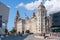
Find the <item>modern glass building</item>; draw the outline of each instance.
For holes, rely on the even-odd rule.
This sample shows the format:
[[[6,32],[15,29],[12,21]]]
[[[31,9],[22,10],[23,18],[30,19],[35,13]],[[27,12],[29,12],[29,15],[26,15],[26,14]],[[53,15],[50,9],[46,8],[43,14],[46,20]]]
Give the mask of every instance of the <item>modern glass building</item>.
[[[5,28],[7,28],[8,19],[9,13],[9,7],[8,7],[4,4],[1,2],[0,3],[0,34],[5,34]]]
[[[55,13],[51,15],[52,19],[52,27],[53,31],[55,31],[60,32],[60,12],[56,12],[58,13]]]

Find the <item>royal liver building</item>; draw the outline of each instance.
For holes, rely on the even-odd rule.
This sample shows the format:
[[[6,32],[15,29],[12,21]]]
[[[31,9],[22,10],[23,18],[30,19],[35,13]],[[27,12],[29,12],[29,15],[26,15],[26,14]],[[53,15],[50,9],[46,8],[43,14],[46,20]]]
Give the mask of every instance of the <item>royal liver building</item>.
[[[48,30],[49,28],[47,18],[47,12],[45,6],[41,3],[38,7],[36,13],[33,13],[32,18],[30,18],[27,16],[25,16],[25,19],[21,19],[20,15],[19,17],[19,12],[17,11],[15,19],[15,23],[14,21],[15,25],[15,28],[17,33],[19,33],[20,31],[20,33],[24,32],[25,33],[28,29],[30,32],[31,33],[35,33],[33,34],[38,33],[48,33],[49,31]]]

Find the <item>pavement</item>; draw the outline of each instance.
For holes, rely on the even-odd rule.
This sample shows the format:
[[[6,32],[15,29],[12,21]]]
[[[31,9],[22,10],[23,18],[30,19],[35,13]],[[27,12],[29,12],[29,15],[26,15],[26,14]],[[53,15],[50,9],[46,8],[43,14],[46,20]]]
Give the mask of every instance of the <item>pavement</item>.
[[[35,38],[34,35],[29,35],[28,37],[23,40],[60,40],[60,36],[59,38],[53,37],[49,38],[51,39],[46,39],[42,38],[44,39],[40,38]]]
[[[23,36],[21,35],[17,35],[13,34],[11,35],[5,36],[1,38],[0,36],[0,40],[60,40],[60,37],[53,37],[53,35],[50,39],[46,39],[36,38],[34,36],[34,34],[24,34]]]

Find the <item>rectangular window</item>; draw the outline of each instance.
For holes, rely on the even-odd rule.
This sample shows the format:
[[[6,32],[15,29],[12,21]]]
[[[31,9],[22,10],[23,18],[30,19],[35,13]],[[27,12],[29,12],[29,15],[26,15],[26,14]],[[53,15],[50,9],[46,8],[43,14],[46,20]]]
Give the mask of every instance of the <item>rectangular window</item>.
[[[0,27],[2,27],[2,16],[0,16]]]

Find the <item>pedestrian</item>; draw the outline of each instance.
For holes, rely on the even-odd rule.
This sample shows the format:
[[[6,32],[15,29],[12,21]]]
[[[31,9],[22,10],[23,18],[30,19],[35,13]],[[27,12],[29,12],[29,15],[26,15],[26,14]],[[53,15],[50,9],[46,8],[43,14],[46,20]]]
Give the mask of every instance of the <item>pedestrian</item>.
[[[20,31],[19,34],[20,36]]]
[[[44,39],[46,38],[45,33],[43,33]]]

